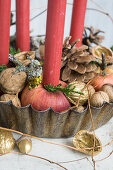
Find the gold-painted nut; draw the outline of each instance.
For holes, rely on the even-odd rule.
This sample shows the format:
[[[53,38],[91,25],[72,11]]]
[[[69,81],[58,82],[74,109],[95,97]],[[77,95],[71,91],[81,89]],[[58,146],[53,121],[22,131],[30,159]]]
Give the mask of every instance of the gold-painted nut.
[[[108,63],[113,62],[113,53],[111,49],[103,46],[94,46],[92,49],[92,53],[95,58],[98,59],[99,62],[103,61],[102,60],[102,53],[104,53],[106,58],[106,62]]]
[[[17,145],[20,152],[23,153],[27,154],[27,153],[31,152],[32,148],[32,141],[29,137],[25,136],[21,136],[17,141]]]
[[[102,150],[102,146],[101,142],[97,136],[95,136],[95,148],[94,145],[94,135],[90,132],[86,130],[82,130],[80,131],[74,136],[73,140],[73,144],[75,148],[80,149],[79,151],[91,156],[93,151],[93,155],[95,155],[99,154]],[[94,146],[94,151],[93,149]]]
[[[83,82],[79,81],[74,81],[70,83],[71,85],[70,89],[71,88],[75,87],[74,91],[76,91],[74,92],[70,92],[69,96],[67,96],[67,97],[72,104],[76,105],[78,101],[78,99],[79,101],[79,105],[82,105],[87,102],[88,98],[88,93],[87,86],[85,89],[85,85],[87,85]],[[81,97],[80,94],[79,93],[75,93],[78,92],[83,93],[82,95],[81,93]],[[79,99],[79,95],[80,97],[80,101]]]
[[[15,139],[13,137],[12,133],[8,131],[4,130],[0,130],[0,154],[3,154],[11,152],[14,148],[15,144]]]

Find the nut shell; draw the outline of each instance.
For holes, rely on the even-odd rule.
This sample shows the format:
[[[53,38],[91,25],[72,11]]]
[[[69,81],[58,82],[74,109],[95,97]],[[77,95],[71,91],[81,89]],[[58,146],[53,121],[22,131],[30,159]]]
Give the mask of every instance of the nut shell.
[[[113,104],[113,87],[110,85],[106,85],[108,84],[104,85],[101,89],[103,92],[104,90],[105,94],[106,92],[109,97],[109,102],[112,102]]]
[[[21,104],[19,99],[17,95],[3,94],[4,95],[0,96],[0,101],[5,102],[12,101],[13,105],[15,105],[17,107],[21,107]]]
[[[35,51],[23,51],[25,52],[21,52],[14,55],[24,66],[26,66],[28,65],[32,62],[28,59],[27,59],[26,55],[27,57],[27,53],[33,60],[35,57]]]
[[[82,130],[80,131],[74,136],[73,140],[73,144],[75,148],[80,149],[81,149],[80,152],[82,152],[88,155],[92,155],[92,153],[93,149],[85,149],[88,148],[92,148],[94,145],[94,135],[90,132],[86,130]],[[102,150],[102,146],[101,142],[97,136],[95,136],[95,146],[94,150],[93,155],[95,155],[99,154]],[[101,147],[98,147],[99,146]]]
[[[13,150],[15,145],[15,141],[13,137],[12,133],[4,130],[0,130],[0,154],[8,153],[12,151]]]
[[[14,68],[9,68],[1,72],[0,77],[0,89],[5,93],[12,94],[16,94],[23,90],[23,88],[24,88],[27,77],[27,74],[24,72],[19,72],[15,74],[14,73],[16,69]]]
[[[86,84],[82,82],[78,81],[73,81],[73,82],[69,84],[73,85],[71,87],[72,89],[75,85],[76,89],[75,87],[75,92],[70,92],[69,96],[68,97],[69,101],[75,105],[76,105],[79,98],[80,94],[76,93],[76,90],[78,92],[82,92],[84,94],[82,95],[81,95],[79,103],[79,105],[83,105],[88,99],[88,91],[86,87],[83,92],[82,91]]]
[[[92,53],[95,58],[97,58],[100,63],[102,60],[102,53],[104,53],[106,58],[106,62],[108,63],[113,62],[113,53],[111,49],[109,48],[107,48],[103,46],[94,46],[92,49]]]
[[[26,153],[26,154],[30,152],[32,149],[32,142],[30,138],[25,136],[23,136],[19,138],[17,142],[17,144],[18,148],[21,153]]]
[[[95,93],[95,89],[94,88],[92,85],[88,85],[87,90],[88,88],[89,98],[91,98],[91,96]]]
[[[75,110],[78,112],[82,112],[86,109],[82,106],[79,106],[74,109]]]
[[[105,102],[109,103],[109,96],[107,95],[108,94],[102,91],[97,91],[99,92],[95,92],[92,96],[90,102],[92,106],[97,107],[101,107],[104,103]]]

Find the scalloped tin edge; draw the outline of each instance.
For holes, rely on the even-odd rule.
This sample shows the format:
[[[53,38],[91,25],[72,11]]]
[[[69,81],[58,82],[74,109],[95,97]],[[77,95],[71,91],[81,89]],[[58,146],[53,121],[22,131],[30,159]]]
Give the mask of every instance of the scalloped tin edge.
[[[55,112],[52,108],[48,108],[47,110],[42,111],[38,111],[36,110],[30,105],[23,107],[20,108],[13,105],[11,101],[7,102],[0,102],[0,126],[2,126],[13,129],[36,136],[41,137],[49,137],[53,138],[66,137],[72,136],[80,130],[92,130],[92,125],[90,116],[88,106],[86,108],[83,112],[79,112],[72,109],[68,111],[59,113],[60,112]],[[113,103],[104,103],[102,107],[97,108],[91,106],[91,109],[95,126],[95,128],[97,128],[105,124],[113,115]]]

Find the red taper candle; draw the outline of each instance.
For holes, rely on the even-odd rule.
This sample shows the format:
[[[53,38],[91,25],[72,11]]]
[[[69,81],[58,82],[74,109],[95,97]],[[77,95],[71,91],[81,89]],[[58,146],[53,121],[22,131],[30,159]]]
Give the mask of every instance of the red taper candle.
[[[78,42],[76,46],[78,47],[81,46],[82,42],[83,31],[84,27],[85,13],[86,12],[87,0],[74,0],[73,5],[72,18],[71,23],[71,27],[70,34],[72,37],[70,41],[71,44],[74,40],[79,39],[80,39],[80,40],[79,44]]]
[[[11,0],[0,0],[0,65],[5,64],[7,65],[9,61],[8,57],[9,55],[9,46],[10,30],[10,22],[11,6]]]
[[[55,85],[55,86],[59,84],[60,71],[61,65],[62,47],[63,43],[64,29],[65,20],[66,4],[67,0],[48,0],[47,20],[46,31],[45,48],[44,66],[43,71],[43,85],[52,84],[50,85]]]
[[[29,51],[30,49],[30,40],[29,25],[29,20],[30,16],[29,18],[30,12],[30,1],[28,0],[16,0],[16,46],[17,50],[18,48],[22,51]]]

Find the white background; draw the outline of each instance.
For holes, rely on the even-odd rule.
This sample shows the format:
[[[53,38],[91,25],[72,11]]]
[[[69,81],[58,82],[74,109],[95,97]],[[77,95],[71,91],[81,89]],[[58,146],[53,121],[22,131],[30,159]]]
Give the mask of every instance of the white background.
[[[15,155],[11,155],[9,154],[0,158],[0,170],[58,170],[62,169],[57,166],[41,160],[40,159],[32,158],[27,156]],[[31,154],[32,154],[50,159],[51,161],[55,161],[57,162],[73,160],[85,157],[85,155],[66,148],[56,146],[40,142],[36,140],[33,140],[33,148]],[[95,11],[91,11],[87,10],[86,12],[85,25],[90,26],[94,26],[94,28],[99,29],[105,31],[105,39],[103,43],[104,46],[111,47],[113,44],[113,24],[109,18],[103,14],[99,13]],[[113,138],[113,117],[106,125],[96,130],[96,134],[100,139],[101,140],[103,145],[112,140]],[[45,34],[46,28],[46,12],[34,20],[30,22],[30,30],[34,31],[30,34],[33,35],[38,35]],[[42,11],[47,8],[47,0],[30,0],[30,12],[30,18],[34,17],[34,16]],[[87,160],[82,160],[80,161],[67,164],[61,164],[64,166],[68,168],[68,170],[93,170],[93,168]],[[109,158],[103,161],[96,164],[96,170],[111,170],[113,169],[113,165],[112,163],[113,159],[112,154]],[[101,5],[113,18],[113,1],[111,0],[96,0],[94,1]],[[67,5],[65,28],[65,30],[64,37],[68,36],[70,31],[71,14],[72,10],[72,5]],[[100,159],[108,155],[112,151],[113,147],[112,143],[111,145],[103,149],[102,153],[95,157],[95,160]],[[72,145],[72,138],[69,138],[65,139],[45,139],[47,140],[65,144]],[[94,8],[99,9],[91,0],[88,0],[87,8]],[[12,36],[15,32],[15,26],[11,26],[11,34]],[[14,12],[15,8],[15,0],[12,0],[12,9]],[[19,138],[19,135],[14,134],[15,138]],[[72,0],[68,0],[68,3],[72,3]],[[17,148],[15,148],[15,151],[17,151]],[[90,156],[89,159],[91,160]],[[15,21],[15,16],[14,19]]]
[[[86,13],[85,22],[85,26],[92,26],[96,29],[100,29],[104,31],[105,33],[105,39],[102,45],[104,45],[107,47],[111,47],[113,44],[113,24],[109,17],[104,14],[95,11],[89,10],[87,10]],[[46,28],[46,16],[47,12],[43,13],[43,14],[32,21],[30,23],[30,30],[34,30],[33,31],[31,35],[38,35],[45,34]],[[88,8],[93,8],[105,11],[108,12],[113,18],[113,0],[88,0],[87,7]],[[30,18],[31,18],[38,14],[47,8],[47,0],[30,0]],[[66,16],[65,25],[64,38],[69,35],[70,31],[70,27],[72,10],[72,5],[67,4]],[[12,0],[12,10],[15,10],[15,0]],[[15,31],[15,26],[11,27],[11,33],[12,35]],[[96,6],[93,2],[93,1],[99,4],[103,9],[100,8]],[[72,4],[73,0],[67,0],[68,3]],[[15,21],[15,16],[14,19]],[[15,12],[14,13],[15,15]]]

